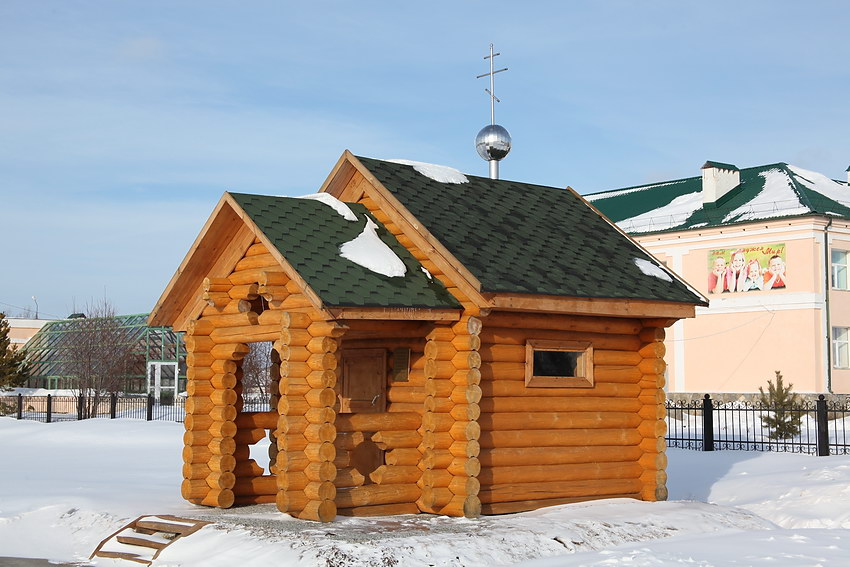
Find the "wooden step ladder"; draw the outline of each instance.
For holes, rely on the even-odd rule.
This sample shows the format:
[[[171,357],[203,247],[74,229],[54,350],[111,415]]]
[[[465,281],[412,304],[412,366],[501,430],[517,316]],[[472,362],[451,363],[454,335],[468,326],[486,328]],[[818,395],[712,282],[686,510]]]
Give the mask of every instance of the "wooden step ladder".
[[[163,549],[180,538],[190,535],[210,523],[202,521],[167,515],[151,516],[139,517],[109,536],[100,543],[90,557],[114,558],[149,565],[156,559]]]

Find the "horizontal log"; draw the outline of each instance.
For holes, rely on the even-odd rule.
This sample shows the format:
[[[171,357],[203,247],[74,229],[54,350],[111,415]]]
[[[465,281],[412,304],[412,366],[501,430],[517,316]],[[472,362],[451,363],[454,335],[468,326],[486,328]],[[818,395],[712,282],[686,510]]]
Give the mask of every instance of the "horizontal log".
[[[439,514],[441,509],[451,501],[454,495],[447,487],[426,487],[421,490],[421,496],[417,499],[416,503],[423,512],[435,514]]]
[[[481,343],[480,336],[465,334],[457,335],[451,339],[451,343],[454,348],[459,351],[476,351],[480,349]]]
[[[321,321],[314,321],[309,323],[306,328],[311,337],[325,337],[338,338],[344,336],[349,329],[348,326],[337,322]]]
[[[384,431],[413,431],[419,428],[422,423],[422,416],[414,413],[383,412],[385,413],[368,413],[338,414],[335,423],[338,432],[367,431],[371,432]]]
[[[228,289],[227,296],[231,299],[237,299],[252,300],[257,298],[258,294],[258,283],[249,283],[251,284],[237,285],[232,286],[229,291]]]
[[[453,390],[450,396],[450,400],[455,404],[461,404],[465,405],[470,404],[476,404],[480,402],[482,398],[482,390],[479,385],[468,385],[464,386],[456,386]]]
[[[639,432],[633,429],[618,429],[588,429],[542,430],[483,431],[479,440],[482,450],[497,447],[554,447],[638,445],[643,437]]]
[[[666,364],[663,360],[654,358],[648,358],[642,360],[637,366],[643,374],[663,374],[666,368]]]
[[[640,353],[620,350],[613,350],[595,349],[593,353],[593,362],[595,367],[606,366],[633,366],[639,364],[643,358]]]
[[[269,252],[265,245],[256,241],[255,243],[248,247],[244,255],[246,257],[251,256],[255,256],[263,254],[268,254]]]
[[[388,516],[394,516],[412,514],[419,514],[419,509],[415,503],[400,503],[398,504],[392,504],[368,506],[360,506],[348,508],[339,508],[336,513],[342,516],[365,517]]]
[[[206,277],[203,281],[202,287],[204,291],[220,292],[224,291],[225,292],[229,290],[232,285],[227,278],[215,277]]]
[[[449,414],[452,418],[458,421],[477,421],[481,414],[480,404],[476,403],[456,403]]]
[[[348,336],[362,338],[364,333],[382,333],[387,337],[397,338],[400,337],[421,337],[425,335],[425,330],[428,324],[418,321],[392,320],[380,320],[352,319],[345,322],[348,327]]]
[[[455,457],[449,449],[437,449],[429,447],[424,449],[418,466],[433,470],[440,469],[447,469],[451,464]],[[466,454],[460,456],[469,457],[475,456]],[[467,443],[476,443],[473,441]]]
[[[258,278],[257,283],[264,286],[273,285],[285,285],[291,280],[283,271],[274,271],[270,269],[262,272]]]
[[[211,354],[207,353],[188,353],[186,357],[186,362],[188,367],[209,367],[216,360]]]
[[[641,341],[645,343],[660,342],[664,342],[666,333],[664,328],[656,327],[645,327],[640,331],[638,335]]]
[[[405,503],[415,503],[421,494],[421,490],[414,484],[392,484],[388,485],[370,485],[349,489],[342,489],[337,493],[336,500],[338,508],[352,508],[366,506]]]
[[[647,470],[666,470],[668,460],[665,452],[661,452],[659,453],[648,453],[643,455],[638,462],[641,468]]]
[[[277,428],[278,422],[278,413],[274,411],[268,411],[264,412],[242,412],[236,419],[236,425],[239,429],[248,428],[255,428],[271,430]]]
[[[643,406],[640,400],[633,398],[615,398],[605,397],[601,398],[589,397],[538,397],[524,396],[522,397],[499,397],[482,399],[480,403],[481,410],[485,413],[526,412],[620,412],[637,413]]]
[[[214,388],[219,389],[232,389],[236,387],[237,383],[237,379],[235,374],[231,372],[232,373],[217,373],[212,375],[210,381]]]
[[[189,367],[186,371],[186,375],[188,380],[208,380],[212,377],[214,373],[212,369],[208,367]]]
[[[217,315],[211,315],[204,317],[203,321],[207,322],[213,328],[218,328],[258,324],[258,315],[252,311],[242,313],[225,314]],[[210,328],[210,333],[213,331]]]
[[[181,495],[185,500],[202,499],[208,495],[211,489],[205,480],[194,480],[184,479],[181,484]]]
[[[404,466],[414,466],[418,464],[421,459],[422,455],[418,449],[414,448],[391,449],[385,453],[385,461],[387,465]]]
[[[276,300],[281,301],[287,297],[290,293],[285,285],[260,285],[257,292],[269,301]]]
[[[616,494],[591,497],[549,498],[545,498],[534,500],[530,500],[507,502],[496,502],[481,505],[481,513],[487,515],[492,515],[509,514],[540,509],[544,507],[611,498],[627,498],[640,499],[640,493],[631,493],[629,494]]]
[[[234,361],[228,360],[215,360],[210,366],[214,373],[219,374],[234,374],[237,370],[237,365]]]
[[[250,349],[246,344],[240,343],[227,343],[225,344],[218,344],[210,350],[210,354],[216,359],[227,360],[239,360],[249,353]]]
[[[185,405],[185,409],[188,414],[196,415],[199,414],[209,414],[215,406],[212,400],[208,397],[195,396],[187,398]]]
[[[231,437],[225,437],[223,438],[215,438],[208,444],[211,454],[216,455],[224,455],[233,454],[236,447],[235,439]]]
[[[370,480],[376,484],[382,485],[401,484],[415,484],[423,473],[415,466],[403,466],[381,465],[369,475]]]
[[[207,430],[201,430],[195,431],[189,430],[184,432],[183,437],[184,446],[202,446],[207,445],[212,441],[213,435]]]
[[[217,490],[213,489],[202,499],[201,504],[207,506],[223,508],[229,508],[234,504],[235,498],[232,490],[228,489]]]
[[[219,437],[234,437],[238,431],[236,423],[233,421],[214,421],[209,429],[212,436]]]
[[[476,518],[480,516],[481,512],[481,503],[477,495],[456,496],[451,499],[449,503],[440,510],[440,514],[455,517],[459,517]]]
[[[445,361],[450,360],[458,354],[457,349],[449,342],[442,341],[428,340],[425,345],[424,349],[424,353],[427,358],[435,360],[440,360]]]
[[[458,421],[450,414],[445,414],[427,413],[422,416],[421,423],[425,431],[436,432],[444,432],[449,431],[454,424]]]
[[[449,432],[434,432],[426,431],[421,435],[422,439],[421,443],[423,447],[435,449],[448,449],[455,440]],[[414,433],[419,434],[416,432],[412,432]]]
[[[336,429],[333,424],[327,423],[322,424],[312,424],[308,425],[304,432],[304,436],[307,441],[313,443],[323,443],[328,442],[332,443],[336,437]]]
[[[476,457],[480,454],[481,450],[480,442],[477,440],[470,440],[468,441],[457,441],[451,444],[448,449],[449,453],[455,457],[463,457],[467,458]]]
[[[337,490],[332,481],[324,481],[322,482],[311,482],[305,487],[304,492],[309,500],[334,500],[336,496]]]
[[[637,384],[605,383],[596,383],[592,389],[539,388],[535,387],[529,388],[523,382],[511,381],[488,381],[480,384],[484,397],[556,397],[561,398],[565,397],[574,398],[586,397],[607,398],[637,398],[641,393],[641,387]]]
[[[554,430],[596,428],[601,429],[634,429],[644,422],[637,413],[600,411],[576,411],[574,412],[515,412],[483,413],[478,422],[482,430],[487,431],[528,429],[533,430]]]
[[[233,470],[234,474],[238,477],[253,477],[262,476],[267,472],[252,459],[247,461],[238,461]],[[270,466],[274,466],[274,459],[270,465]]]
[[[237,411],[234,405],[223,405],[213,407],[208,414],[213,418],[214,421],[234,421],[237,415]]]
[[[420,403],[396,402],[391,402],[387,410],[391,413],[415,413],[420,414],[424,412],[424,400]]]
[[[553,465],[541,465],[486,467],[482,469],[478,476],[479,480],[486,486],[505,484],[520,484],[536,482],[563,481],[579,481],[599,479],[638,479],[644,470],[637,462],[614,462],[584,463]]]
[[[305,467],[304,472],[308,479],[312,482],[331,482],[337,477],[337,470],[334,464],[328,461],[318,462],[312,461]]]
[[[236,466],[236,459],[231,455],[211,455],[206,462],[213,472],[225,471],[234,471]]]
[[[337,401],[337,393],[331,388],[314,388],[305,394],[304,398],[311,408],[325,408],[333,406]]]
[[[479,475],[481,470],[480,462],[476,457],[464,458],[456,458],[452,462],[447,469],[450,473],[456,476],[466,476],[475,477]]]
[[[238,261],[234,269],[234,272],[253,270],[259,268],[266,268],[279,266],[278,261],[270,253],[247,256]]]
[[[343,432],[337,433],[334,443],[338,450],[344,451],[348,451],[353,449],[357,446],[364,442],[365,438],[364,433],[360,431],[350,432],[351,433]]]
[[[297,433],[277,434],[277,443],[279,450],[288,454],[303,451],[309,443],[302,433]],[[280,460],[280,454],[278,456]]]
[[[296,514],[300,512],[308,502],[308,499],[302,490],[295,490],[291,491],[278,491],[276,498],[276,503],[277,509],[281,512],[291,514]]]
[[[243,429],[237,431],[233,437],[236,443],[240,445],[251,445],[263,440],[266,438],[266,431],[263,429]],[[234,422],[226,422],[230,424]]]
[[[642,419],[649,420],[664,419],[666,416],[666,407],[662,404],[644,405],[638,413]]]
[[[365,476],[357,470],[353,468],[346,468],[344,469],[338,470],[336,478],[334,480],[334,484],[337,488],[339,494],[339,489],[344,488],[351,488],[361,486],[365,483]]]
[[[462,475],[464,476],[453,476],[448,486],[449,490],[457,496],[462,496],[477,495],[480,489],[481,481],[476,477]]]
[[[636,366],[605,366],[594,368],[594,378],[597,384],[602,383],[612,383],[635,384],[640,381],[643,374]]]
[[[307,344],[305,348],[309,352],[314,354],[335,353],[339,347],[339,341],[331,337],[325,336],[313,337]]]
[[[324,522],[330,522],[337,516],[337,508],[336,503],[332,500],[327,500],[314,500],[307,502],[303,510],[298,515],[298,519]]]
[[[417,448],[422,441],[422,436],[416,431],[380,431],[375,433],[371,436],[371,440],[383,450],[387,450],[401,448]]]
[[[206,306],[202,312],[202,316],[217,315],[237,313],[242,313],[251,311],[251,305],[249,301],[238,299],[230,299],[227,303],[221,306]]]
[[[591,342],[595,348],[615,350],[637,351],[642,345],[640,339],[635,335],[609,334],[558,331],[550,330],[518,330],[486,327],[481,334],[482,345],[480,350],[484,350],[488,344],[525,345],[528,339],[540,339],[560,341],[576,341]]]
[[[207,336],[216,327],[206,318],[199,320],[193,320],[188,322],[186,328],[186,336]]]
[[[470,421],[468,422],[455,422],[450,429],[449,433],[454,441],[462,441],[477,440],[481,434],[481,425],[475,421]],[[487,416],[482,416],[482,419]]]
[[[423,404],[425,412],[449,413],[454,406],[455,405],[453,401],[449,399],[436,398],[432,396],[426,396]]]
[[[209,399],[216,405],[230,405],[235,404],[238,398],[235,390],[231,389],[215,389]]]
[[[444,468],[438,468],[436,469],[427,469],[421,472],[421,478],[419,485],[424,489],[425,487],[434,488],[447,488],[455,477]]]
[[[208,430],[214,420],[209,414],[195,414],[187,413],[184,420],[184,426],[187,431],[197,431]]]
[[[666,353],[666,348],[664,342],[650,342],[641,348],[638,352],[642,358],[654,358],[663,359]]]
[[[201,397],[209,397],[215,389],[212,383],[208,380],[188,380],[186,391],[189,397],[194,397],[196,396]]]
[[[518,448],[500,447],[481,450],[478,457],[483,467],[543,466],[548,465],[562,465],[582,463],[621,462],[635,462],[645,453],[639,446],[574,446],[572,447],[526,447]]]
[[[182,474],[184,479],[189,480],[203,480],[213,472],[206,463],[185,463],[182,468]]]
[[[186,346],[187,352],[198,353],[208,353],[215,344],[215,342],[208,336],[185,336],[184,341]]]
[[[570,497],[593,498],[640,492],[642,485],[641,481],[637,479],[599,479],[597,480],[571,481],[555,481],[502,485],[483,486],[479,492],[479,498],[483,504],[526,500]]]
[[[548,314],[536,314],[520,312],[496,311],[487,316],[484,332],[489,328],[496,327],[519,329],[541,329],[612,334],[634,335],[640,332],[642,328],[641,321],[634,319]]]
[[[210,340],[216,344],[227,343],[241,343],[271,341],[275,341],[280,338],[281,330],[280,326],[276,325],[268,325],[258,324],[256,325],[244,325],[229,327],[222,327],[214,329],[209,336]]]
[[[414,403],[422,403],[426,395],[425,388],[423,387],[407,387],[394,384],[387,390],[387,399],[391,402]]]
[[[210,488],[215,489],[233,489],[236,482],[236,475],[232,472],[211,472],[211,474],[205,479]]]

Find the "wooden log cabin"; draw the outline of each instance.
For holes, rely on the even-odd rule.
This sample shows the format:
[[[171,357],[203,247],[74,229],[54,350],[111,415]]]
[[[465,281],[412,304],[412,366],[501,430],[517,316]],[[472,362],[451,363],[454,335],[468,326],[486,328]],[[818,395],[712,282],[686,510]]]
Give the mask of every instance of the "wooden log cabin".
[[[189,355],[182,496],[192,503],[215,507],[274,502],[279,510],[304,519],[330,521],[337,515],[386,515],[421,512],[468,517],[515,512],[556,504],[609,497],[665,500],[664,329],[707,301],[594,210],[575,191],[464,175],[447,168],[357,157],[345,151],[314,199],[225,193],[150,316],[150,324],[185,331]],[[273,341],[271,412],[244,410],[241,362],[251,342]],[[269,471],[250,459],[250,446],[267,436],[271,439]]]

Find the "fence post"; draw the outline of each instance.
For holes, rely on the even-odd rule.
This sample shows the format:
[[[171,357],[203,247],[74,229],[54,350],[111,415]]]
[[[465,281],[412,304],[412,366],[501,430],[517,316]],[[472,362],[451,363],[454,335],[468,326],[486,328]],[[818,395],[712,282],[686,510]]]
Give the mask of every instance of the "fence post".
[[[817,442],[817,456],[830,456],[828,421],[827,403],[823,394],[820,394],[816,403]]]
[[[705,394],[703,402],[703,451],[714,451],[713,403],[709,394]]]
[[[20,392],[17,396],[18,400],[17,411],[17,419],[20,420],[22,419],[23,401],[23,396]]]
[[[48,393],[46,403],[46,423],[51,423],[52,419],[52,395]]]
[[[117,410],[117,393],[113,391],[110,395],[110,419],[115,419]]]
[[[147,421],[152,421],[153,417],[154,398],[152,394],[148,394],[147,401]]]
[[[78,397],[77,404],[77,420],[79,421],[83,420],[84,410],[84,399],[82,391]]]

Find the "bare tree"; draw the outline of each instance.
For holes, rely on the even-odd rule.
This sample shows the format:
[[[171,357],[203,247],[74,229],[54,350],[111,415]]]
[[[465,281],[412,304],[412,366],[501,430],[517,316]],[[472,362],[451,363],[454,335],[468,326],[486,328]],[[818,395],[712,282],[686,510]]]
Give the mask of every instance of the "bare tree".
[[[272,350],[272,342],[266,342],[248,343],[250,351],[241,361],[243,392],[244,398],[258,398],[264,400],[270,399],[270,373]]]
[[[136,337],[121,325],[121,319],[116,317],[114,307],[105,299],[97,303],[87,306],[86,317],[78,319],[70,332],[72,336],[68,342],[66,354],[67,374],[75,379],[78,392],[81,397],[83,418],[94,417],[100,404],[110,393],[121,390],[124,380],[143,355],[139,351]]]

